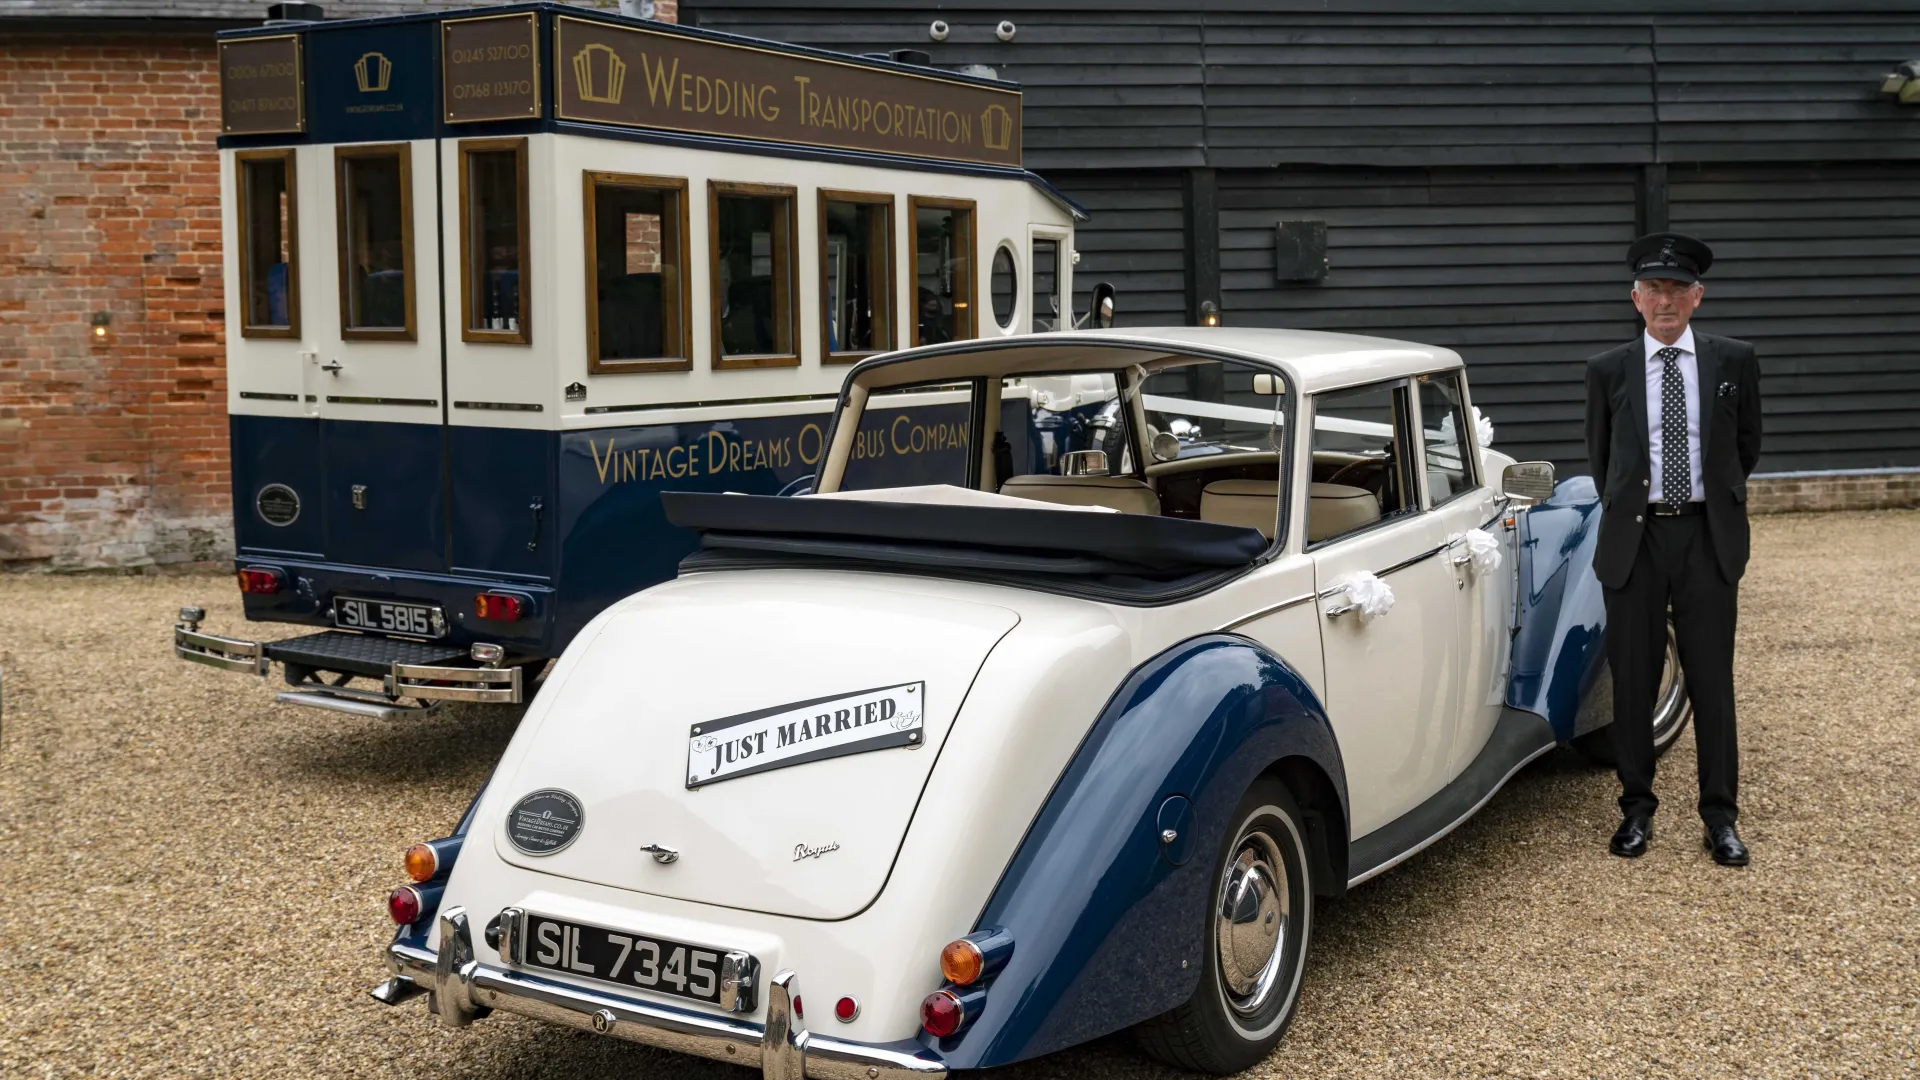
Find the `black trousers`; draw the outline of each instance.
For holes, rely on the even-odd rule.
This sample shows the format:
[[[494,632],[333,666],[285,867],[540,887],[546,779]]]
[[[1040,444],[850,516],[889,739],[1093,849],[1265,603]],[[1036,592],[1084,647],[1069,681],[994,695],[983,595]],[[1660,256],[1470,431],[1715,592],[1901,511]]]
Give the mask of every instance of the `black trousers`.
[[[1719,571],[1705,515],[1669,517],[1649,514],[1630,576],[1621,589],[1606,589],[1607,651],[1612,673],[1615,740],[1623,815],[1652,814],[1656,808],[1652,713],[1664,664],[1669,606],[1693,716],[1697,751],[1701,817],[1709,827],[1734,823],[1737,817],[1738,758],[1732,669],[1737,609],[1737,585],[1726,582]]]

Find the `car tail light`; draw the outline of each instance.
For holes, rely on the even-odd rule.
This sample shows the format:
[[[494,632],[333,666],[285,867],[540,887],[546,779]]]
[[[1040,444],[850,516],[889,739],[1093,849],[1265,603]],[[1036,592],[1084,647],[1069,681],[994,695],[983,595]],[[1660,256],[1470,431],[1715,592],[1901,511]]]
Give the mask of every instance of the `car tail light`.
[[[409,925],[419,920],[423,912],[423,900],[419,891],[414,886],[403,886],[393,890],[388,899],[388,911],[394,922],[399,925]]]
[[[237,570],[237,579],[242,594],[274,594],[281,590],[283,582],[282,576],[279,571],[269,568],[250,567]]]
[[[921,1017],[923,1029],[938,1038],[948,1037],[958,1032],[966,1021],[966,1010],[959,996],[948,990],[941,990],[933,993],[923,1000],[921,1008]]]
[[[799,1019],[804,1019],[803,1000],[800,996],[795,996],[792,1000],[793,1012],[795,1017]]]
[[[858,1017],[860,1010],[857,1000],[850,996],[845,996],[837,1000],[835,1007],[835,1018],[842,1023],[849,1023]]]
[[[410,880],[416,883],[428,881],[434,877],[439,868],[439,858],[434,848],[427,844],[416,844],[407,849],[404,859],[405,868]]]
[[[951,942],[943,948],[940,958],[941,973],[952,984],[962,987],[971,986],[997,973],[1005,964],[1013,951],[1012,935],[1003,929],[988,929],[973,933]]]
[[[496,593],[476,594],[474,601],[474,613],[479,619],[503,622],[513,622],[521,619],[525,606],[521,598],[510,594]]]

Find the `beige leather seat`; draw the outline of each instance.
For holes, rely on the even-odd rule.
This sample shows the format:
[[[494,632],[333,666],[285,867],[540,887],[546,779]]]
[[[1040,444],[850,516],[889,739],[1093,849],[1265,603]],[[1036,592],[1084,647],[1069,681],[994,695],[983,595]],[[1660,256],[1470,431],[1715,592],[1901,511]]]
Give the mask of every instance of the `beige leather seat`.
[[[1312,543],[1358,529],[1378,521],[1381,516],[1379,502],[1374,494],[1362,488],[1339,484],[1313,483],[1310,487],[1307,540]]]
[[[1277,480],[1225,479],[1211,482],[1203,489],[1199,517],[1204,521],[1258,529],[1270,541],[1274,536],[1278,515]]]
[[[1157,494],[1144,482],[1130,477],[1078,476],[1069,477],[1041,474],[1030,474],[1011,477],[999,490],[1002,495],[1062,505],[1103,506],[1126,513],[1159,516],[1160,508]]]

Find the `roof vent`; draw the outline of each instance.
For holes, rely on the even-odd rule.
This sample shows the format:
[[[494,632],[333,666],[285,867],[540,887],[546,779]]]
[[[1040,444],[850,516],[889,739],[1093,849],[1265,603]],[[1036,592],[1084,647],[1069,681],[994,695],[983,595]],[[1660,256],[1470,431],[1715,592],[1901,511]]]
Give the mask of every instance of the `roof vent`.
[[[933,63],[932,55],[926,51],[914,49],[895,49],[890,52],[890,59],[897,63],[926,67],[931,67]]]
[[[284,2],[267,5],[267,20],[269,24],[292,22],[310,22],[323,21],[325,17],[322,6],[318,4],[299,2]]]

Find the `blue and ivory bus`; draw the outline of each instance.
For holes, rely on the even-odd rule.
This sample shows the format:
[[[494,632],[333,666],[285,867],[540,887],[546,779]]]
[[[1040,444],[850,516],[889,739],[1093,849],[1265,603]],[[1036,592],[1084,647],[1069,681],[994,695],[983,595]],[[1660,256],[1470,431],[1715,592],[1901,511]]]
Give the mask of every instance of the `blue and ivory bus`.
[[[925,343],[1065,328],[1072,315],[1075,205],[1020,165],[1021,95],[1014,84],[890,59],[843,55],[542,3],[375,19],[283,23],[221,34],[221,159],[235,559],[247,620],[293,624],[278,641],[212,632],[200,608],[184,608],[174,638],[180,658],[260,675],[281,664],[289,702],[390,718],[446,700],[519,702],[526,678],[612,601],[669,576],[694,543],[663,520],[658,495],[665,489],[777,493],[807,484],[846,365],[878,352]],[[876,482],[909,482],[969,452],[965,393],[909,399],[869,418],[859,465]]]

